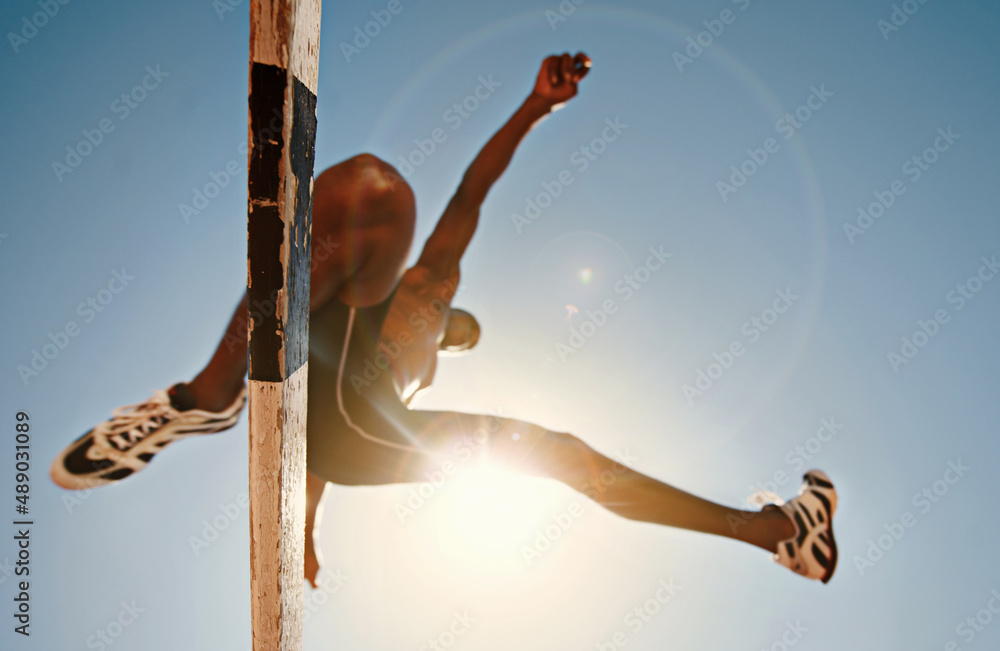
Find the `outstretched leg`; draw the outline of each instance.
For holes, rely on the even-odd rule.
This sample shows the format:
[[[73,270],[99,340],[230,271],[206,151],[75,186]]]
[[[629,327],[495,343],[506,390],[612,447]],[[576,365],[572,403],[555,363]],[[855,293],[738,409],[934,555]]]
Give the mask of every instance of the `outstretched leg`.
[[[596,451],[571,434],[554,432],[522,421],[505,420],[489,440],[490,459],[529,475],[553,478],[588,496],[601,506],[625,518],[722,536],[746,542],[775,554],[779,541],[787,539],[795,533],[794,525],[781,511],[768,509],[758,512],[751,512],[730,508],[699,497],[636,471]]]
[[[311,471],[338,484],[379,484],[426,481],[428,471],[452,459],[459,465],[475,456],[518,473],[555,479],[591,498],[601,506],[625,518],[706,533],[745,542],[775,554],[775,561],[808,578],[829,582],[837,565],[837,549],[831,524],[837,505],[837,493],[826,474],[815,470],[806,473],[799,495],[782,504],[769,504],[760,511],[741,511],[708,501],[643,474],[596,451],[574,436],[515,419],[447,412],[409,411],[384,387],[346,408],[352,427],[332,432],[310,432],[310,452],[307,460]]]
[[[322,439],[322,446],[311,447],[308,459],[311,470],[332,482],[349,485],[367,485],[426,481],[427,464],[438,458],[468,459],[472,454],[521,474],[555,479],[593,499],[597,504],[625,518],[737,539],[775,553],[779,542],[795,535],[795,526],[779,508],[753,512],[726,507],[701,498],[636,471],[592,449],[575,436],[514,419],[447,412],[414,411],[390,408],[391,400],[379,401],[380,406],[357,414],[355,423],[371,437],[342,432]],[[398,429],[402,422],[406,431]]]

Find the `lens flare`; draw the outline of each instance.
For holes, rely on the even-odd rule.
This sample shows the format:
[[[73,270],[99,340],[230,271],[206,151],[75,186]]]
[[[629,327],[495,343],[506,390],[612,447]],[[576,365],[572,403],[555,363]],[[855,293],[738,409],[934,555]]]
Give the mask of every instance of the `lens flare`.
[[[474,468],[466,468],[449,479],[447,489],[442,491],[438,508],[434,509],[436,547],[451,567],[484,576],[507,576],[524,571],[526,566],[522,554],[522,547],[530,543],[538,523],[557,510],[560,503],[560,493],[536,479],[525,478],[493,465],[486,463]]]

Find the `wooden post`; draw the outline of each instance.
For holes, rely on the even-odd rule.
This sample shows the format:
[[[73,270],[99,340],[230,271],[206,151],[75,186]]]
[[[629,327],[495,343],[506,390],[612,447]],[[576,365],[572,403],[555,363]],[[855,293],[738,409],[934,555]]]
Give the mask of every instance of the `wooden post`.
[[[250,61],[248,195],[249,416],[249,480],[251,543],[251,607],[254,651],[298,651],[302,649],[303,565],[305,505],[307,374],[311,221],[321,0],[251,0],[250,13]]]

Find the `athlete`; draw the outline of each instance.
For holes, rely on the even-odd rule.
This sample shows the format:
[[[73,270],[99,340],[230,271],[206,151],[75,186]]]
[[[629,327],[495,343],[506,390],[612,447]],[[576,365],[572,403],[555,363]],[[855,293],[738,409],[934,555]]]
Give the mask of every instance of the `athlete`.
[[[487,192],[505,170],[522,138],[549,114],[574,97],[591,64],[583,53],[546,58],[530,95],[473,160],[413,267],[402,272],[413,236],[415,210],[412,190],[393,167],[370,155],[357,156],[326,171],[315,179],[307,431],[307,497],[306,576],[314,586],[319,564],[312,538],[318,524],[318,508],[326,481],[348,486],[424,481],[428,461],[451,456],[463,443],[485,460],[520,473],[557,479],[622,517],[727,537],[752,544],[773,554],[775,561],[808,578],[829,582],[838,561],[832,526],[838,496],[830,480],[820,471],[807,472],[798,496],[783,504],[779,498],[759,511],[742,511],[715,504],[635,471],[593,450],[575,436],[511,418],[448,412],[409,410],[407,403],[432,381],[439,351],[464,352],[477,343],[481,329],[472,314],[450,307],[460,278],[459,263],[475,231]],[[190,382],[177,384],[142,403],[114,411],[112,418],[85,433],[55,459],[50,473],[58,485],[75,490],[118,481],[144,468],[161,448],[181,438],[225,430],[235,424],[245,401],[247,306],[245,296],[209,364]],[[614,473],[615,482],[602,481],[608,471]]]

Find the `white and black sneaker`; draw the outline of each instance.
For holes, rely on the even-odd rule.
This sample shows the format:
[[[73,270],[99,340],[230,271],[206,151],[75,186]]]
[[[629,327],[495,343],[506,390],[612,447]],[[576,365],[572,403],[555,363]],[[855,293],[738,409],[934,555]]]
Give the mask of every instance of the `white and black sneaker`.
[[[171,443],[186,437],[222,431],[234,426],[246,401],[246,387],[230,406],[221,412],[215,413],[194,408],[195,400],[184,384],[177,384],[166,391],[158,390],[145,402],[116,409],[110,419],[88,431],[62,451],[53,462],[50,473],[54,482],[64,488],[74,490],[88,489],[116,482],[144,468],[158,452]]]
[[[789,539],[779,542],[774,560],[795,572],[809,578],[827,583],[834,573],[838,558],[832,525],[832,521],[837,505],[837,494],[832,483],[824,473],[818,470],[810,470],[805,474],[798,496],[783,504],[769,505],[770,508],[779,508],[790,518],[797,532]]]

